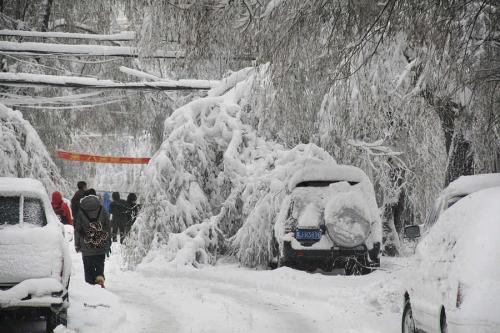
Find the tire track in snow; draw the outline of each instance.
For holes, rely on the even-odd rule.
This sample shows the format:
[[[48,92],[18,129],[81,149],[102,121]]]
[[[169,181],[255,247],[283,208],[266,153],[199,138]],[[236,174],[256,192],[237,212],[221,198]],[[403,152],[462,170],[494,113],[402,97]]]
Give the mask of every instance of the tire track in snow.
[[[178,332],[179,324],[168,308],[169,303],[164,300],[160,303],[150,295],[144,292],[144,286],[138,283],[133,284],[133,281],[138,281],[141,277],[134,273],[130,272],[123,272],[121,276],[117,275],[113,276],[113,284],[107,289],[120,297],[121,305],[122,303],[127,317],[125,322],[120,327],[120,333],[140,333],[138,332],[151,333]]]
[[[213,287],[209,287],[210,291],[223,296],[234,299],[238,304],[246,307],[253,320],[258,320],[258,316],[254,316],[253,312],[260,312],[260,317],[269,317],[273,319],[269,323],[270,327],[266,327],[266,331],[273,332],[315,332],[319,331],[308,322],[312,321],[299,312],[292,309],[289,304],[279,304],[266,295],[257,292],[236,290],[232,288]],[[252,322],[250,319],[248,328],[254,332]]]

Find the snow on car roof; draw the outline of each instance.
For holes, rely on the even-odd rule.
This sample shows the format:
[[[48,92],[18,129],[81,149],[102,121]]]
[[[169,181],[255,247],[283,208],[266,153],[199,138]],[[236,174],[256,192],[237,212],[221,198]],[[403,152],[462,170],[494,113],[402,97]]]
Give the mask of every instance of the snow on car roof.
[[[330,163],[320,163],[307,166],[297,171],[291,178],[288,184],[290,190],[296,187],[299,183],[307,181],[346,181],[362,183],[368,180],[367,176],[360,168],[349,165],[341,165]]]
[[[45,189],[43,185],[40,181],[34,179],[28,178],[2,177],[0,177],[0,195],[11,194],[30,194],[39,197],[43,197],[47,195]]]
[[[484,189],[493,187],[500,186],[500,173],[491,173],[489,174],[482,174],[467,176],[462,176],[450,183],[443,193],[449,196],[467,195],[478,191]]]

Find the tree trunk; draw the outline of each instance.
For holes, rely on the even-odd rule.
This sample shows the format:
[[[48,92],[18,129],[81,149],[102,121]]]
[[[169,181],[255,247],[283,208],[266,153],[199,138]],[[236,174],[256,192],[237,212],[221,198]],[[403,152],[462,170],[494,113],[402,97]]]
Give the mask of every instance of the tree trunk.
[[[446,171],[445,186],[459,177],[463,175],[470,175],[474,174],[474,157],[471,143],[468,139],[467,133],[471,124],[467,119],[463,119],[455,129],[453,138],[448,156],[448,161]]]
[[[39,6],[39,14],[38,27],[39,31],[40,31],[44,32],[48,30],[48,26],[51,13],[53,0],[42,0]]]
[[[445,145],[447,154],[449,155],[453,137],[454,133],[455,123],[456,118],[460,113],[462,111],[463,107],[451,101],[451,99],[447,97],[444,98],[436,97],[429,88],[422,92],[422,95],[429,104],[434,107],[436,113],[439,117],[445,138]]]

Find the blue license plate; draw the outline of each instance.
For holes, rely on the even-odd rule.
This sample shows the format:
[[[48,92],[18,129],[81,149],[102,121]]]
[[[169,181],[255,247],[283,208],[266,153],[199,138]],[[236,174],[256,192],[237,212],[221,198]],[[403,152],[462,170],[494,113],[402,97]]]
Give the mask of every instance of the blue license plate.
[[[298,229],[295,234],[295,238],[298,240],[318,240],[321,238],[322,232],[319,230],[304,230]]]

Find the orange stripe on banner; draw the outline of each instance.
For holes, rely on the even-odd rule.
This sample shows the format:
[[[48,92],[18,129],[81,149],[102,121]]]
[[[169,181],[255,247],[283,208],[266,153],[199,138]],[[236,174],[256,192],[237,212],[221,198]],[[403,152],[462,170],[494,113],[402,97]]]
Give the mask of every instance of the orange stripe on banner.
[[[57,151],[57,157],[60,159],[75,161],[85,162],[92,163],[101,163],[124,164],[147,164],[150,160],[150,158],[121,157],[101,156],[69,152],[61,151]]]

